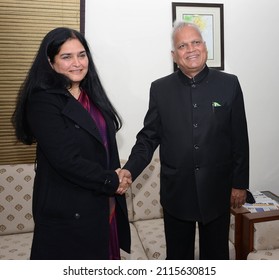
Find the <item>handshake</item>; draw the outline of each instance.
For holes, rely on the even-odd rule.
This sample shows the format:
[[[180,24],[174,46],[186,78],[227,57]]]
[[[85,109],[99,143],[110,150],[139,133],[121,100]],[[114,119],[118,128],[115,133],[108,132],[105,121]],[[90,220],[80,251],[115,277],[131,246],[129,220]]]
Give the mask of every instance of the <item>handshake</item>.
[[[132,183],[132,176],[129,170],[125,169],[122,169],[118,168],[118,169],[114,171],[116,172],[119,178],[119,186],[116,192],[116,194],[123,195],[131,185]]]

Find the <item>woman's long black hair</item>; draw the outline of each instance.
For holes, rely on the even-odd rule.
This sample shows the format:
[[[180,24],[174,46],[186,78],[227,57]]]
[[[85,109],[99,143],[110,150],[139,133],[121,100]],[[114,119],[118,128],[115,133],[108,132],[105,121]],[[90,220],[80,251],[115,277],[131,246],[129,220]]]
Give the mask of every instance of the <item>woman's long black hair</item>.
[[[122,122],[120,117],[108,98],[99,78],[97,71],[92,58],[91,53],[86,40],[80,32],[66,27],[59,27],[49,32],[42,41],[36,56],[27,76],[20,89],[19,92],[15,111],[12,118],[13,126],[14,124],[17,139],[25,144],[31,144],[35,142],[34,136],[32,134],[27,123],[25,111],[26,103],[31,93],[33,93],[37,90],[45,90],[53,88],[58,89],[63,89],[71,87],[71,81],[65,76],[53,70],[49,62],[53,62],[55,57],[59,52],[62,46],[68,39],[75,38],[79,40],[85,49],[89,60],[88,72],[84,80],[80,83],[80,87],[85,90],[91,100],[98,106],[109,114],[115,125],[115,129],[118,131],[122,126]]]

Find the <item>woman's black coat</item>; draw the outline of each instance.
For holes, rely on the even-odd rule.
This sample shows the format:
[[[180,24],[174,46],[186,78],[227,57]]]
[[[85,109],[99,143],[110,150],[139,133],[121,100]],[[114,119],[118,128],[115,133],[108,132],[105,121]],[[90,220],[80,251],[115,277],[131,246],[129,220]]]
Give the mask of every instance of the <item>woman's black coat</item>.
[[[91,117],[78,101],[65,90],[51,90],[47,91],[39,91],[32,94],[27,105],[27,117],[30,128],[37,141],[37,156],[36,175],[34,184],[33,203],[33,212],[35,224],[34,238],[31,253],[31,259],[109,259],[109,196],[115,196],[119,239],[121,247],[126,251],[130,251],[130,235],[125,197],[115,194],[119,184],[118,176],[114,170],[120,167],[119,157],[115,137],[115,129],[112,121],[105,112],[102,112],[106,120],[109,142],[109,168],[107,168],[106,151],[102,143],[101,137],[97,128]]]

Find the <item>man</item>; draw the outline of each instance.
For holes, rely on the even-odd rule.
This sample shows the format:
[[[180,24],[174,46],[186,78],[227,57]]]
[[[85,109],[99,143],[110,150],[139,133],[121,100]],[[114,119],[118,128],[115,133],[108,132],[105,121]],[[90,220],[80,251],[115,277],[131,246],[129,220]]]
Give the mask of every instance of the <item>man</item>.
[[[239,207],[245,203],[249,177],[249,149],[247,128],[242,90],[236,76],[208,68],[206,64],[207,58],[207,49],[198,27],[190,23],[178,22],[174,27],[172,36],[173,44],[172,57],[179,67],[178,71],[151,83],[149,108],[145,117],[143,129],[138,133],[136,143],[126,164],[121,172],[120,177],[131,176],[134,180],[150,161],[155,150],[160,144],[161,176],[161,187],[160,191],[161,201],[164,212],[165,231],[167,248],[167,259],[194,259],[194,246],[196,222],[199,226],[200,248],[200,259],[229,259],[228,239],[230,218],[230,206]]]

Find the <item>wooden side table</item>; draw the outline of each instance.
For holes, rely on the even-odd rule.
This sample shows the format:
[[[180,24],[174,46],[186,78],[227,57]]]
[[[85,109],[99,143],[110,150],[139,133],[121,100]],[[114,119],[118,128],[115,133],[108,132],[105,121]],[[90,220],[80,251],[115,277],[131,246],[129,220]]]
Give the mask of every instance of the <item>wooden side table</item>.
[[[235,234],[234,239],[236,255],[236,260],[240,260],[242,256],[242,235],[243,215],[246,213],[250,213],[249,210],[243,207],[239,208],[231,208],[231,214],[234,215],[235,219]]]
[[[235,216],[235,240],[236,260],[240,260],[247,259],[247,255],[253,250],[254,234],[254,223],[257,222],[267,221],[274,220],[278,219],[277,215],[279,210],[257,213],[250,213],[250,211],[244,207],[239,208],[234,208],[236,209],[231,208],[231,214]],[[275,194],[269,191],[260,191],[265,195],[279,202],[279,197]]]

